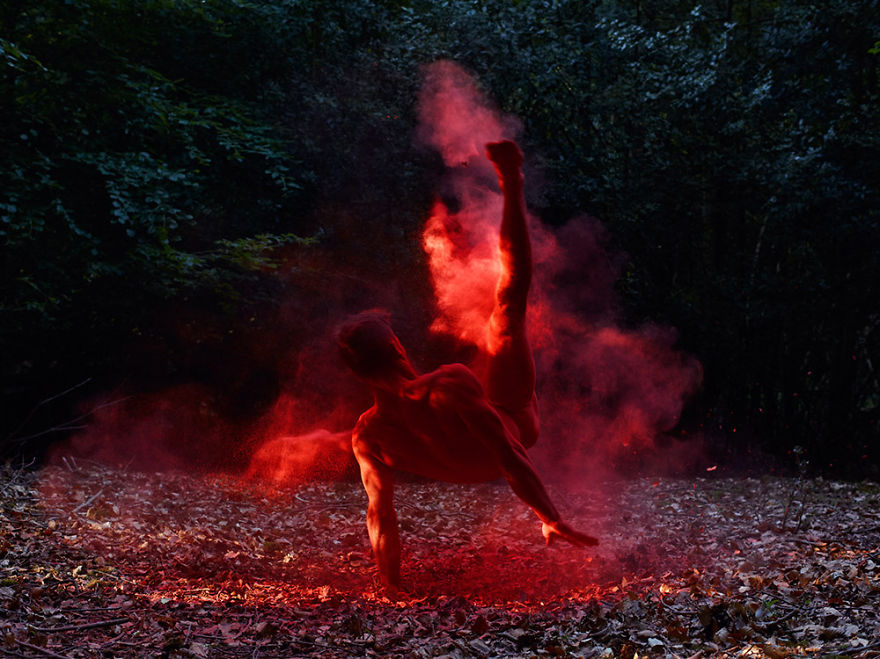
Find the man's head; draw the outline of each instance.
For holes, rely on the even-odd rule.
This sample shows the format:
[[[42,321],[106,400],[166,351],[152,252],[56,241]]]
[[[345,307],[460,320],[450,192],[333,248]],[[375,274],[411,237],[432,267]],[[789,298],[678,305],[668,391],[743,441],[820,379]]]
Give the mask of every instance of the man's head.
[[[355,315],[343,324],[336,335],[340,352],[344,361],[358,377],[370,383],[390,382],[402,376],[407,377],[414,375],[414,371],[400,342],[390,326],[390,315],[382,310],[371,310]]]

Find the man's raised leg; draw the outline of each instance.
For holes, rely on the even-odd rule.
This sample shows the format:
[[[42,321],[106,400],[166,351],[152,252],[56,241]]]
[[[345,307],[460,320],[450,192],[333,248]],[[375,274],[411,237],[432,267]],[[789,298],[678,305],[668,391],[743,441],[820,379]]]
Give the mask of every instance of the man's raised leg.
[[[532,273],[531,243],[526,223],[525,203],[523,194],[522,153],[514,142],[508,140],[487,144],[487,155],[495,166],[504,198],[499,246],[502,267],[495,295],[495,305],[489,322],[488,361],[486,380],[487,393],[494,406],[507,415],[519,429],[519,441],[528,448],[536,442],[538,434],[537,402],[535,394],[535,367],[526,332],[526,312]]]

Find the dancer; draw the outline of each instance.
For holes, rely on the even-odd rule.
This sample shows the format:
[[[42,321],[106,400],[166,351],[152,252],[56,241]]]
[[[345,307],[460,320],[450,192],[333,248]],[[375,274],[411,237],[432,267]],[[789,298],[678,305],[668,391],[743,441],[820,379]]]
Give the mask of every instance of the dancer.
[[[504,141],[487,144],[487,155],[495,166],[504,200],[500,237],[501,271],[488,328],[487,363],[482,383],[470,368],[460,364],[445,365],[426,374],[417,374],[383,312],[364,312],[344,325],[337,336],[341,355],[353,372],[371,387],[375,404],[359,418],[352,435],[352,445],[368,498],[367,523],[370,541],[384,585],[393,592],[400,587],[400,544],[397,519],[393,504],[393,470],[401,470],[441,481],[465,483],[484,482],[504,477],[516,495],[533,509],[542,523],[542,533],[548,545],[558,537],[580,546],[595,545],[599,541],[570,527],[561,519],[525,450],[537,441],[539,425],[535,392],[535,368],[526,333],[525,321],[532,266],[531,246],[526,224],[521,151],[513,141]]]

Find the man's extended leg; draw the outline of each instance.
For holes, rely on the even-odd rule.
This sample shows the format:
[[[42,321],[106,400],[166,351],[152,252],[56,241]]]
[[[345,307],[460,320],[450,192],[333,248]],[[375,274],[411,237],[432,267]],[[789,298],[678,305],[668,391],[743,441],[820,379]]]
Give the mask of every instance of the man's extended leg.
[[[511,140],[487,144],[487,155],[495,166],[504,197],[504,201],[499,245],[502,267],[496,291],[494,309],[489,322],[488,361],[486,379],[487,394],[494,405],[508,416],[518,428],[520,442],[528,448],[536,442],[538,434],[537,403],[535,393],[535,367],[526,332],[526,309],[532,273],[531,242],[526,224],[525,205],[523,193],[522,154],[518,146]]]

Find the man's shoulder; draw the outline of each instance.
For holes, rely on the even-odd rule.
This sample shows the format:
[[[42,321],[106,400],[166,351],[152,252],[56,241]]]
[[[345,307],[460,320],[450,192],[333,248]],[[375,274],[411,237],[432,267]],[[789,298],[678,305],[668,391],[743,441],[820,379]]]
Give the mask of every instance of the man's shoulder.
[[[363,454],[372,453],[376,442],[382,440],[382,432],[378,427],[380,423],[378,411],[375,405],[360,415],[353,429],[351,442],[356,457]]]
[[[483,390],[482,386],[479,380],[472,370],[463,364],[454,363],[440,366],[429,374],[429,378],[425,382],[433,390],[444,390],[448,389],[481,394]]]
[[[373,423],[374,423],[377,417],[377,407],[374,405],[362,413],[355,424],[353,431],[353,438],[361,435],[364,429]]]
[[[447,364],[436,369],[429,374],[429,378],[424,381],[423,396],[429,399],[433,407],[444,407],[450,405],[460,405],[476,401],[485,397],[483,386],[471,369],[461,364]]]

